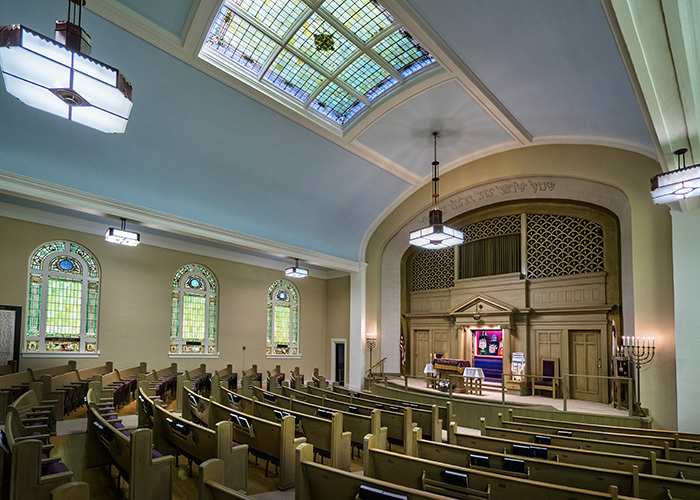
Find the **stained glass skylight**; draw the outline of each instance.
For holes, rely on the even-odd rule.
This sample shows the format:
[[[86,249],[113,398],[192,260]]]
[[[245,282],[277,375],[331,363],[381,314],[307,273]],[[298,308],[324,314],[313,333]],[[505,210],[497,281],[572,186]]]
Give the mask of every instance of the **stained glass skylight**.
[[[210,28],[200,52],[200,57],[297,110],[302,110],[341,130],[383,98],[402,88],[406,83],[438,67],[434,58],[375,0],[241,0],[224,0]]]

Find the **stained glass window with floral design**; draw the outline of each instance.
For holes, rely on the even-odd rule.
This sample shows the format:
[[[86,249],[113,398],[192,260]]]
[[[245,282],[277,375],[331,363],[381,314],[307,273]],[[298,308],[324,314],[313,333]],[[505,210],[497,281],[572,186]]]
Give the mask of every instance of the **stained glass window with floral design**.
[[[212,271],[205,266],[195,263],[189,263],[177,270],[172,279],[170,337],[169,355],[217,355],[217,315],[218,283]]]
[[[52,241],[39,246],[31,255],[29,261],[27,308],[25,339],[22,349],[25,355],[40,355],[63,352],[97,354],[97,344],[99,309],[100,269],[98,261],[90,251],[81,245],[70,241]]]
[[[299,295],[294,285],[287,280],[277,280],[268,288],[267,305],[267,318],[268,322],[267,329],[267,340],[266,355],[271,356],[300,356],[299,341]]]
[[[224,0],[214,19],[200,51],[199,57],[269,95],[278,96],[281,103],[312,116],[340,130],[384,98],[403,88],[414,79],[438,69],[439,65],[426,49],[421,46],[377,0]]]

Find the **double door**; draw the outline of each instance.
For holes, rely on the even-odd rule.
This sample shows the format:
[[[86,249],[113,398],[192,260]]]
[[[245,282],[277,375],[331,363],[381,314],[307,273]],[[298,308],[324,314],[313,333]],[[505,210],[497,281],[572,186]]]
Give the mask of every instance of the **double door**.
[[[425,365],[432,362],[431,354],[442,354],[445,358],[450,358],[449,347],[449,335],[447,330],[429,329],[413,329],[414,347],[412,372],[414,376],[424,376],[424,371]]]

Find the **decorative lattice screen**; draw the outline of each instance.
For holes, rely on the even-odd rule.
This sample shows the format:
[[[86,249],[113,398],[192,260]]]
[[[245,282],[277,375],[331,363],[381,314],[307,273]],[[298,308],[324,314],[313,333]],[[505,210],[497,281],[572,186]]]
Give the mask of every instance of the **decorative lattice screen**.
[[[412,290],[415,291],[448,288],[454,286],[454,247],[437,250],[422,250],[416,257],[413,262],[412,269]]]
[[[471,224],[462,228],[465,236],[465,243],[495,236],[500,236],[510,234],[516,234],[521,232],[521,218],[519,214],[515,214],[489,219]]]
[[[602,226],[596,222],[569,216],[542,214],[527,214],[527,259],[528,279],[571,275],[604,271],[604,242]]]

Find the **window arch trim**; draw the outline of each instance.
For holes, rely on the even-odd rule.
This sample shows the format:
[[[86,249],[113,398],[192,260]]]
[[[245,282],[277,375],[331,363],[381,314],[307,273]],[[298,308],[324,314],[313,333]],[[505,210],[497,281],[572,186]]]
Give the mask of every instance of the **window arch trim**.
[[[282,357],[291,358],[301,358],[299,329],[300,303],[298,290],[292,283],[286,280],[281,279],[273,282],[268,289],[267,298],[267,324],[266,347],[266,358],[277,358]]]

